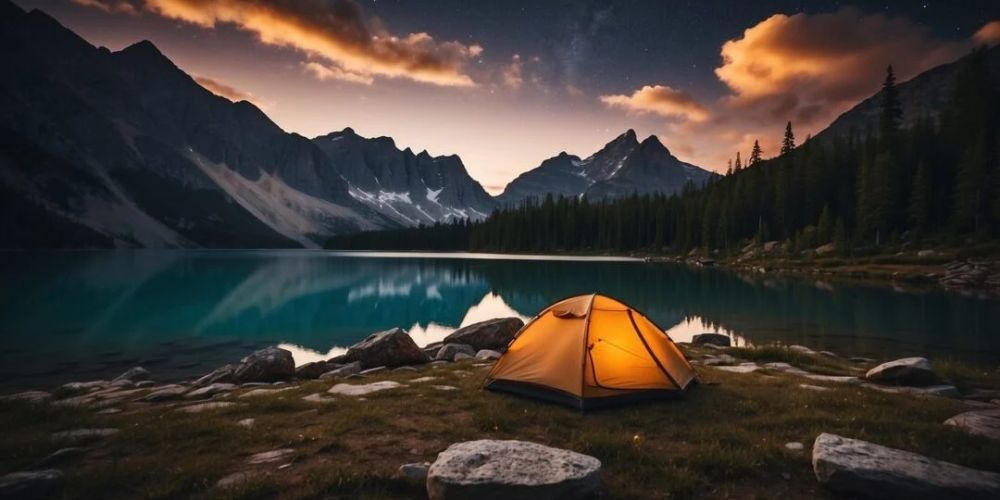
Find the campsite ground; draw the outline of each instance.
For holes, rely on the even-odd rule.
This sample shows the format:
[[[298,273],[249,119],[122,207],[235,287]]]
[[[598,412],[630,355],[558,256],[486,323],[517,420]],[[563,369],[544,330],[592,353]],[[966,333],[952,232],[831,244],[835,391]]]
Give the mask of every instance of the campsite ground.
[[[208,497],[257,498],[310,498],[314,497],[377,498],[423,497],[424,484],[403,478],[397,470],[401,464],[431,460],[451,443],[482,438],[528,440],[594,455],[603,462],[602,498],[696,497],[828,497],[812,473],[809,450],[813,439],[821,432],[831,432],[910,451],[980,469],[1000,471],[1000,446],[943,424],[943,420],[969,409],[962,400],[886,393],[853,386],[810,381],[785,372],[764,370],[744,375],[709,367],[698,368],[704,382],[678,400],[586,413],[479,389],[488,368],[468,361],[410,371],[383,371],[360,381],[395,380],[406,386],[357,398],[341,396],[318,404],[301,398],[326,391],[333,383],[318,380],[291,385],[289,390],[256,397],[238,397],[252,389],[242,389],[223,398],[237,405],[196,413],[176,411],[183,403],[125,403],[119,413],[103,414],[94,409],[11,402],[0,403],[0,473],[28,469],[65,444],[51,442],[53,432],[84,428],[117,428],[119,433],[88,443],[86,451],[59,466],[67,473],[67,497],[132,498]],[[815,373],[855,375],[869,365],[778,349],[733,349],[724,352],[757,362],[784,361]],[[976,389],[1000,389],[1000,371],[935,360],[935,370],[967,392]],[[252,454],[278,449],[293,450],[279,461],[255,465],[246,463]],[[246,471],[248,480],[225,490],[216,486],[219,478]],[[712,351],[686,347],[694,360]],[[785,443],[802,442],[805,451],[789,451]],[[829,387],[825,392],[800,387],[803,383]],[[251,428],[237,424],[243,419],[255,419]],[[414,383],[417,378],[430,376],[435,380]]]

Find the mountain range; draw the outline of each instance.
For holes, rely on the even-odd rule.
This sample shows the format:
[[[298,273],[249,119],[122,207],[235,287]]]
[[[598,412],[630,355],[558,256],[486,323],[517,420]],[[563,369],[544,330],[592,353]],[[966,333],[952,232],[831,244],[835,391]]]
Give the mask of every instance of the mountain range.
[[[640,141],[630,129],[585,159],[563,152],[518,176],[495,198],[469,175],[459,156],[436,156],[397,147],[392,137],[364,138],[349,128],[311,139],[284,131],[249,101],[233,102],[210,92],[170,61],[151,42],[143,41],[116,52],[92,45],[40,10],[27,12],[7,0],[0,2],[0,107],[0,248],[179,247],[318,247],[329,235],[465,219],[482,219],[495,209],[553,195],[605,199],[645,193],[677,193],[687,185],[701,186],[714,174],[675,158],[655,135]],[[898,86],[905,117],[936,103],[926,96],[945,95],[956,66],[945,64]],[[877,106],[877,94],[840,117],[818,137],[866,125]]]

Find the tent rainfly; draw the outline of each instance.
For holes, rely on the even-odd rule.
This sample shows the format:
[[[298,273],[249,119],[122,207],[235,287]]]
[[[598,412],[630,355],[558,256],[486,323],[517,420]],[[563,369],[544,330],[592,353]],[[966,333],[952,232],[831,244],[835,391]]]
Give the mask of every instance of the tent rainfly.
[[[520,330],[490,372],[485,383],[485,388],[566,404],[583,410],[640,400],[657,399],[678,395],[697,380],[697,375],[683,354],[665,332],[640,312],[617,300],[603,295],[594,294],[577,296],[560,301],[543,310]]]

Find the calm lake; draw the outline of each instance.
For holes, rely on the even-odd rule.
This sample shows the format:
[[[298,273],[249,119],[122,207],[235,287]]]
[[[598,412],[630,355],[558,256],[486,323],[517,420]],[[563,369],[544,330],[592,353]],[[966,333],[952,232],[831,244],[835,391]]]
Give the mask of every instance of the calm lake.
[[[524,257],[476,254],[362,253],[309,251],[144,251],[2,253],[0,295],[3,347],[0,351],[0,384],[7,386],[45,386],[66,381],[107,378],[135,365],[146,366],[160,380],[200,375],[258,348],[277,343],[293,351],[298,364],[334,356],[369,333],[398,326],[407,329],[420,346],[441,339],[457,327],[499,316],[529,317],[559,298],[597,291],[616,297],[648,314],[677,341],[686,341],[699,332],[721,332],[732,336],[737,344],[794,343],[847,355],[882,357],[915,354],[993,362],[1000,360],[1000,303],[939,292],[908,293],[887,287],[865,286],[641,262],[628,259]]]

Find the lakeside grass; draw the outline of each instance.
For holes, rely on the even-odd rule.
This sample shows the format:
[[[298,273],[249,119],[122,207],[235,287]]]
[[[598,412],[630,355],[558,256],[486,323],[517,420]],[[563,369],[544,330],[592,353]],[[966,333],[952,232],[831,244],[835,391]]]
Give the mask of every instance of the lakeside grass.
[[[740,375],[708,367],[698,367],[703,381],[680,399],[588,413],[479,389],[488,368],[462,362],[437,368],[379,373],[357,383],[391,379],[408,385],[360,398],[337,396],[335,402],[315,404],[301,397],[329,389],[331,382],[303,382],[284,392],[253,398],[228,397],[239,406],[192,414],[174,411],[174,404],[128,403],[120,414],[98,415],[95,410],[8,402],[0,403],[0,473],[29,469],[44,456],[64,446],[50,442],[50,433],[69,429],[115,427],[121,432],[93,443],[87,455],[60,467],[67,475],[66,498],[423,498],[424,484],[401,478],[396,470],[403,463],[430,461],[452,442],[476,439],[522,439],[591,454],[603,462],[602,498],[830,497],[813,476],[808,448],[820,432],[833,432],[985,470],[1000,471],[1000,446],[942,424],[945,419],[970,409],[959,400],[882,393],[853,386],[825,384],[774,371]],[[730,349],[724,351],[744,359],[788,362],[801,368],[834,374],[855,374],[855,365],[842,360],[773,349]],[[997,371],[950,363],[934,363],[938,371],[966,387],[1000,389]],[[296,450],[289,460],[255,466],[245,465],[251,454],[280,448]],[[254,478],[231,490],[214,487],[220,478],[237,471],[250,471]],[[805,444],[806,452],[788,452],[783,445],[794,440]],[[825,393],[799,388],[800,383],[829,386]],[[718,352],[685,348],[693,358]],[[247,417],[257,420],[251,430],[236,424]],[[428,375],[440,378],[423,384],[410,381]],[[451,385],[459,390],[443,392],[432,385]]]

